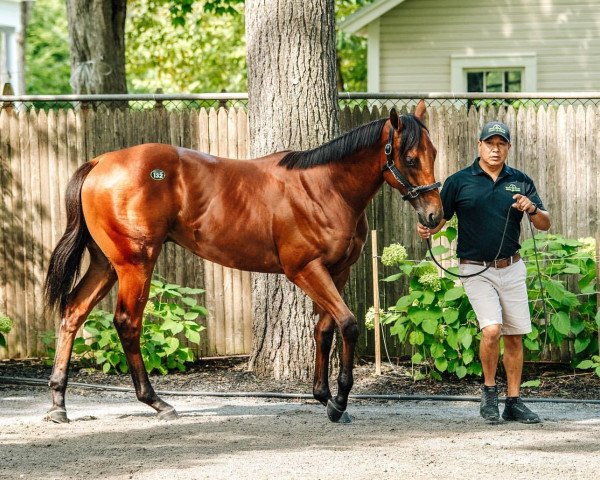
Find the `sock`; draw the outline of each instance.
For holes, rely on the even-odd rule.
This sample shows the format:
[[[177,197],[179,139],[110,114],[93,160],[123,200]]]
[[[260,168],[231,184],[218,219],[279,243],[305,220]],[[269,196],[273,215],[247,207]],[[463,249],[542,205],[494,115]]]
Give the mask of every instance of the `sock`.
[[[506,397],[506,404],[514,404],[518,401],[519,397],[520,396],[515,396],[517,397]]]
[[[484,390],[487,391],[496,391],[497,389],[497,385],[491,386],[484,385]]]

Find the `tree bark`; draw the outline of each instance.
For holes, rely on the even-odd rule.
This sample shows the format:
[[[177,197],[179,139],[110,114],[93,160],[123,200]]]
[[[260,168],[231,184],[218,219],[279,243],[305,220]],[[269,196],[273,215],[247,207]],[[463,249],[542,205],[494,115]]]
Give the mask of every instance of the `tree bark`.
[[[71,85],[75,93],[82,94],[121,93],[127,93],[125,69],[125,36],[126,0],[66,0],[70,42],[71,74]]]
[[[336,81],[335,18],[333,0],[247,0],[245,9],[247,49],[250,139],[250,154],[255,157],[282,150],[302,150],[315,147],[333,138],[338,131],[338,111]],[[253,274],[253,304],[254,312],[253,345],[249,367],[258,374],[272,376],[278,379],[308,379],[312,373],[315,353],[313,331],[317,318],[314,314],[312,301],[282,275]]]

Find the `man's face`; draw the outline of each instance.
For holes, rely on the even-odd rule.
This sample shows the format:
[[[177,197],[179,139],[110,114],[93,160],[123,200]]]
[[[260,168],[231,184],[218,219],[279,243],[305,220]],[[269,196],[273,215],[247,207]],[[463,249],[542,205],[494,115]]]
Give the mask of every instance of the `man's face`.
[[[479,150],[479,155],[482,161],[490,168],[494,169],[502,166],[507,159],[511,144],[502,137],[498,135],[495,135],[485,140],[478,142]]]

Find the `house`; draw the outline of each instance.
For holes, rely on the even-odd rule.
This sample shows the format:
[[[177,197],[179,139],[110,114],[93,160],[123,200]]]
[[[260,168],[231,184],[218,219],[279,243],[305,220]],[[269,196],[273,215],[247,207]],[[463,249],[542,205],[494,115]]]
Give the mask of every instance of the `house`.
[[[600,91],[600,3],[596,0],[498,0],[494,1],[470,0],[376,0],[348,17],[340,26],[347,33],[367,35],[368,39],[368,92],[547,92]]]
[[[19,60],[20,52],[18,46],[17,37],[21,30],[22,26],[22,0],[0,0],[0,93],[2,90],[2,86],[6,83],[11,82],[15,94],[25,93],[20,91],[23,73]]]

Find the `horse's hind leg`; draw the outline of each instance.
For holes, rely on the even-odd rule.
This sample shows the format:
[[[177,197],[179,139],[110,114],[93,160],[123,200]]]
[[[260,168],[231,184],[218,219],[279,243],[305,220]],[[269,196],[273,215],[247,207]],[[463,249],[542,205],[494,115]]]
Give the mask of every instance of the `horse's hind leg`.
[[[90,264],[87,271],[69,296],[63,317],[61,321],[53,369],[49,382],[52,393],[53,404],[45,419],[58,423],[68,422],[65,405],[65,395],[68,378],[69,363],[76,334],[92,309],[109,291],[116,281],[116,275],[111,265],[95,243],[90,242],[88,249],[90,253]]]
[[[170,419],[177,417],[175,409],[157,396],[150,383],[140,350],[140,337],[142,328],[144,308],[148,299],[149,290],[154,262],[150,265],[132,264],[117,266],[117,273],[119,280],[119,289],[114,322],[124,349],[138,400],[154,408],[158,413],[159,418]]]

